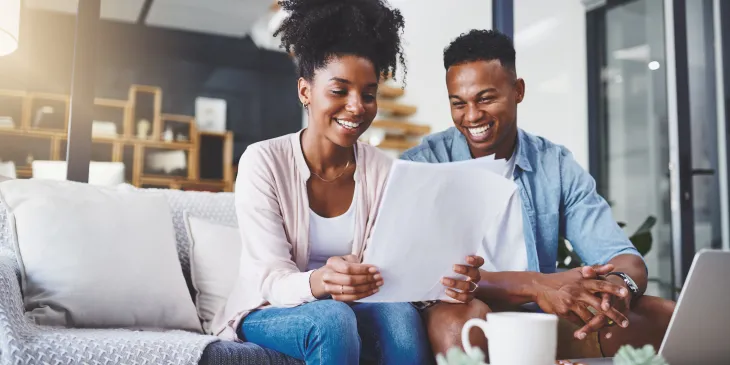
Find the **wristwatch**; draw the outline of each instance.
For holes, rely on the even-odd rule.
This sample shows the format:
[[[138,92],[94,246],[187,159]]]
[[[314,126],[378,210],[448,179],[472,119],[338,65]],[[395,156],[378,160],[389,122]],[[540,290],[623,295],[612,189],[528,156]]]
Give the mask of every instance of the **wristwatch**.
[[[633,279],[632,279],[626,274],[622,272],[611,272],[605,275],[606,277],[612,275],[614,275],[620,277],[626,284],[632,296],[632,298],[636,296],[638,294],[639,290],[638,286],[636,284]]]

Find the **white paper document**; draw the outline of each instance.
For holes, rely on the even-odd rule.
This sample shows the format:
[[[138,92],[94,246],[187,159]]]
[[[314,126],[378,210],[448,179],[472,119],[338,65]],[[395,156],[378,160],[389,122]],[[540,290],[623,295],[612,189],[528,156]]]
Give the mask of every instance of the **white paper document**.
[[[504,168],[504,162],[478,159],[464,162],[433,164],[397,160],[393,164],[369,243],[364,253],[363,262],[378,267],[383,277],[384,283],[379,292],[359,301],[364,302],[407,302],[431,300],[453,300],[445,294],[445,288],[440,281],[444,277],[457,277],[452,265],[465,263],[466,256],[477,254],[488,231],[498,224],[497,218],[517,188],[514,182],[494,172]]]

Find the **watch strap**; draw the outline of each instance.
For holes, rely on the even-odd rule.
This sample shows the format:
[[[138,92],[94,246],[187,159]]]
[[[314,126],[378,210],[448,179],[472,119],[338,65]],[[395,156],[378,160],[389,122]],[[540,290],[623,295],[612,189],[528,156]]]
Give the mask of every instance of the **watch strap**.
[[[610,276],[612,275],[617,276],[623,280],[626,284],[629,290],[632,295],[632,297],[639,293],[638,292],[638,287],[634,281],[626,274],[622,272],[611,272],[605,275],[606,276]]]

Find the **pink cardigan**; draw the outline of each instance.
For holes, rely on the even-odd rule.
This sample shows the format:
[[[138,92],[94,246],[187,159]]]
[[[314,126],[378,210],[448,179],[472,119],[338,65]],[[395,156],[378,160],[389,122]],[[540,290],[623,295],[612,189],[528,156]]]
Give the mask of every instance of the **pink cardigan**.
[[[309,257],[309,207],[306,183],[310,177],[310,171],[305,161],[300,142],[300,132],[250,145],[241,157],[235,188],[235,201],[242,245],[239,275],[225,307],[217,313],[212,323],[212,333],[224,340],[237,340],[236,331],[242,320],[250,311],[267,306],[292,307],[316,300],[312,295],[309,283],[311,272],[306,271]],[[373,146],[357,142],[355,149],[356,165],[354,176],[356,183],[355,199],[357,203],[355,232],[352,253],[361,257],[372,228],[392,162],[390,158]]]

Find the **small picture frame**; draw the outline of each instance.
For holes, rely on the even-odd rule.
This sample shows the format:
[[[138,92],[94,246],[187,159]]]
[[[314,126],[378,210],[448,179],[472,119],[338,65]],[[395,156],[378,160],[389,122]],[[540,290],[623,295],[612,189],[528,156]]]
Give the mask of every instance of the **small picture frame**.
[[[213,132],[222,133],[226,131],[226,122],[227,104],[226,100],[206,97],[196,97],[195,112],[195,117],[197,124],[198,130],[204,132]]]

